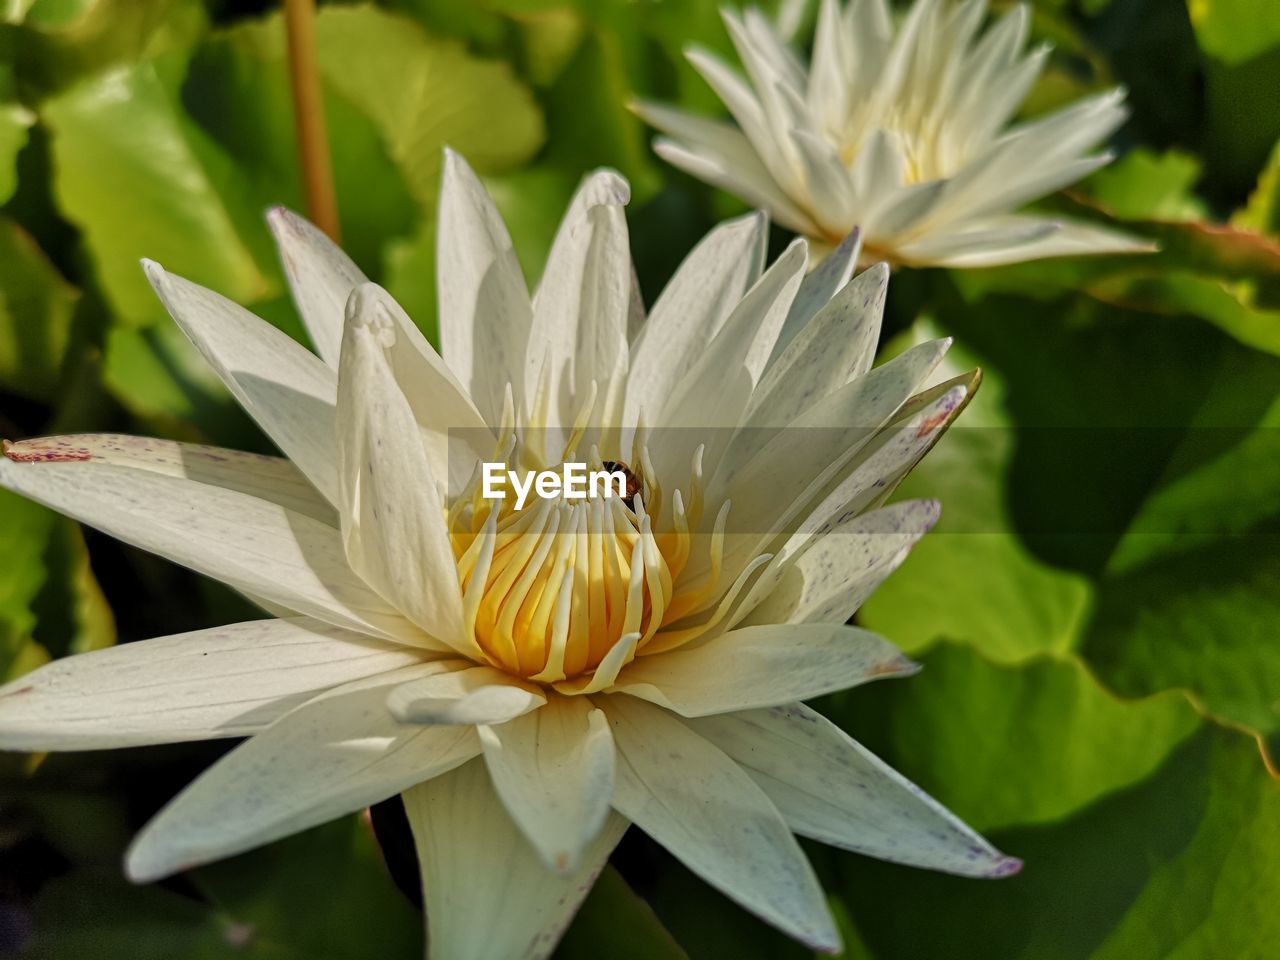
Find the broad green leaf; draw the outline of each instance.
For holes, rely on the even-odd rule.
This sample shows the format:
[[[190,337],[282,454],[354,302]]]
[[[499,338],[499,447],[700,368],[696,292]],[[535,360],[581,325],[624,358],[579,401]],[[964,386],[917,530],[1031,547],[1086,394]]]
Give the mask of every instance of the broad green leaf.
[[[117,400],[146,426],[148,432],[185,440],[211,443],[242,449],[259,449],[264,441],[203,359],[173,323],[162,323],[145,331],[114,328],[107,338],[104,383]]]
[[[1087,582],[1077,574],[1052,568],[1036,558],[1019,539],[1010,516],[1005,491],[1017,436],[1006,408],[1006,390],[997,373],[984,371],[982,385],[958,421],[900,487],[897,498],[936,497],[942,501],[942,517],[937,527],[916,545],[906,561],[859,610],[858,620],[914,654],[944,640],[963,641],[999,661],[1013,661],[1048,652],[1065,652],[1072,644],[1090,594]],[[954,345],[946,360],[947,376],[978,365],[975,356]],[[927,339],[940,335],[936,329],[923,325],[916,336]]]
[[[216,159],[199,133],[185,117],[154,62],[114,69],[45,103],[40,115],[53,131],[54,193],[64,215],[82,230],[106,297],[119,318],[131,325],[144,325],[166,316],[137,263],[144,256],[161,261],[166,268],[243,303],[265,298],[281,287],[273,263],[268,276],[237,233],[236,222],[244,217],[232,213],[207,163]]]
[[[1280,141],[1277,141],[1266,166],[1260,174],[1255,188],[1250,195],[1247,205],[1233,216],[1231,225],[1274,237],[1280,233]]]
[[[1168,151],[1160,155],[1144,149],[1136,149],[1091,176],[1084,186],[1095,200],[1118,217],[1126,219],[1160,219],[1175,220],[1204,218],[1206,212],[1203,205],[1192,194],[1192,189],[1201,175],[1201,165],[1194,155],[1179,151]]]
[[[434,38],[409,19],[367,7],[325,7],[316,21],[316,41],[321,73],[327,85],[356,105],[378,128],[388,152],[404,176],[411,193],[426,210],[434,208],[444,145],[450,145],[484,173],[519,166],[543,144],[543,118],[529,93],[505,63],[476,59],[457,43]]]
[[[154,886],[136,888],[112,873],[78,870],[51,882],[37,899],[34,918],[35,930],[27,949],[30,956],[47,960],[65,957],[93,957],[103,960],[226,960],[239,957],[285,960],[297,954],[275,950],[245,950],[247,932],[213,913],[195,900]]]
[[[27,142],[28,130],[34,120],[34,115],[27,109],[16,103],[0,104],[0,204],[5,203],[13,193],[17,184],[16,160],[18,154]]]
[[[1280,731],[1280,661],[1275,657],[1270,625],[1280,620],[1280,412],[1280,360],[1239,349],[1226,352],[1219,363],[1217,383],[1168,464],[1165,477],[1136,514],[1098,586],[1098,600],[1089,623],[1082,652],[1106,684],[1132,697],[1170,688],[1187,688],[1210,713],[1270,736]]]
[[[7,491],[0,490],[0,569],[0,676],[7,679],[26,671],[16,662],[30,642],[37,621],[32,607],[47,576],[44,555],[57,516],[38,505]]]
[[[1176,751],[1144,782],[1105,798],[1061,822],[999,833],[994,838],[1000,847],[1025,859],[1024,870],[1013,878],[992,882],[964,880],[841,855],[832,869],[862,938],[875,960],[944,955],[950,960],[1240,960],[1268,960],[1280,934],[1280,915],[1272,908],[1280,892],[1280,877],[1275,868],[1280,838],[1280,788],[1262,772],[1247,738],[1208,725]]]
[[[615,960],[681,960],[687,956],[658,920],[651,907],[634,893],[613,867],[606,866],[571,924],[554,956],[558,960],[592,960],[605,956]]]
[[[1145,779],[1200,721],[1185,697],[1173,692],[1137,702],[1122,702],[1100,687],[1083,667],[1072,660],[1038,659],[1011,668],[993,664],[969,648],[943,644],[921,658],[925,668],[917,677],[835,695],[825,712],[979,830],[988,831],[1019,825],[1051,823],[1087,806],[1103,796]]]
[[[1269,0],[1188,0],[1188,7],[1200,46],[1207,53],[1229,64],[1242,63],[1280,44],[1280,7]]]
[[[11,679],[37,667],[52,657],[109,646],[115,642],[114,619],[92,571],[81,532],[75,524],[40,506],[6,491],[0,491],[0,630],[0,678]]]
[[[283,204],[305,215],[282,17],[275,16],[243,23],[213,34],[195,51],[182,88],[182,100],[191,117],[210,138],[246,172],[253,220],[241,231],[266,240],[268,232],[260,214],[273,205]],[[341,245],[371,277],[379,277],[383,247],[389,238],[406,235],[416,227],[421,214],[406,188],[406,176],[394,164],[377,126],[365,112],[325,84],[324,108],[341,228]]]
[[[199,0],[37,0],[26,13],[18,32],[16,68],[22,87],[34,97],[44,97],[111,68],[130,64],[168,52],[186,50],[205,26],[207,15]]]
[[[17,394],[40,400],[52,399],[57,389],[71,336],[72,320],[79,294],[61,275],[31,238],[19,225],[5,217],[0,217],[0,387]]]
[[[392,958],[420,956],[423,929],[421,916],[395,888],[385,870],[368,824],[359,816],[349,816],[257,850],[200,869],[192,876],[197,885],[210,899],[223,921],[242,932],[248,947],[272,947],[264,956],[323,957],[339,960],[363,960],[370,957]]]

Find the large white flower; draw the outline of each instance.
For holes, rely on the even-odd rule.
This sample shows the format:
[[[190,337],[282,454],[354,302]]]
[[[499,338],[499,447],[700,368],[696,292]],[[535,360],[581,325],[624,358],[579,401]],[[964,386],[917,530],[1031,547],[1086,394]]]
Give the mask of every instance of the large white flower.
[[[822,0],[810,66],[801,62],[758,11],[723,16],[747,74],[745,79],[712,53],[694,47],[686,55],[731,112],[737,126],[653,104],[637,104],[636,111],[672,139],[658,138],[654,150],[674,165],[770,211],[776,220],[825,248],[860,227],[867,257],[906,264],[977,267],[1062,255],[1149,250],[1148,244],[1100,227],[1014,212],[1027,203],[1078,180],[1111,160],[1110,154],[1088,154],[1123,121],[1122,91],[1109,92],[1015,127],[1009,123],[1044,64],[1046,47],[1024,54],[1028,21],[1027,8],[1018,6],[982,34],[986,0],[918,0],[895,29],[887,0]]]
[[[821,950],[839,944],[821,890],[792,832],[877,857],[973,877],[1005,876],[1017,866],[800,700],[916,668],[886,641],[845,621],[937,518],[933,501],[879,505],[946,426],[975,382],[968,376],[918,393],[947,346],[929,342],[871,370],[888,272],[877,267],[848,282],[856,250],[848,243],[812,273],[799,240],[763,273],[765,218],[756,215],[720,226],[690,254],[647,317],[634,294],[625,218],[627,183],[608,171],[588,178],[566,212],[538,293],[530,300],[502,220],[468,166],[448,155],[440,204],[439,291],[443,360],[394,302],[312,226],[283,210],[270,216],[293,292],[319,357],[228,300],[148,263],[145,271],[173,317],[288,460],[127,436],[83,435],[7,443],[0,483],[107,532],[234,586],[280,617],[145,641],[54,662],[0,690],[0,746],[18,750],[94,749],[219,737],[249,737],[190,785],[143,830],[127,854],[128,875],[141,882],[239,852],[403,792],[423,872],[431,957],[546,957],[629,822],[644,830],[700,876],[772,924]],[[500,457],[523,471],[574,458],[625,461],[641,486],[635,498],[542,499],[524,509],[479,494],[472,472],[478,459]]]

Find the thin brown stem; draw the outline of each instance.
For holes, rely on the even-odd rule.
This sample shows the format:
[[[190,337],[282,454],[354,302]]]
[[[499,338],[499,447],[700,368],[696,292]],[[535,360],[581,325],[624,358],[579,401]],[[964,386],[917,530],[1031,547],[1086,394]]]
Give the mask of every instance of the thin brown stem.
[[[316,60],[314,34],[315,0],[284,0],[284,7],[291,82],[300,162],[306,197],[308,217],[336,243],[339,238],[339,223],[331,163],[325,126],[319,74]]]

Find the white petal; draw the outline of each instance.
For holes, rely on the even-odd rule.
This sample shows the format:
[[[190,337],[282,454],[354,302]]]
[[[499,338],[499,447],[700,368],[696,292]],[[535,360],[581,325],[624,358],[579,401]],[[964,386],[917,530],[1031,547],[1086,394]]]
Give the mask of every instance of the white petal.
[[[783,426],[790,423],[815,403],[870,369],[879,336],[890,270],[886,264],[877,264],[843,287],[795,336],[786,348],[770,365],[753,395],[745,416],[750,424],[756,411],[763,415],[759,425]]]
[[[334,242],[310,222],[283,207],[275,207],[268,214],[268,221],[276,240],[282,264],[295,303],[314,346],[327,365],[336,371],[340,353],[345,306],[352,289],[367,280],[364,274]]]
[[[686,59],[702,75],[731,113],[772,179],[783,193],[794,201],[805,198],[805,184],[794,161],[793,150],[786,132],[789,128],[773,124],[758,96],[739,74],[713,53],[699,48],[686,49]]]
[[[337,516],[332,507],[289,460],[221,448],[117,434],[77,434],[33,439],[5,444],[4,453],[9,460],[29,463],[66,462],[89,462],[118,465],[189,480],[255,496],[336,527]]]
[[[441,662],[406,668],[333,690],[299,707],[222,758],[184,790],[143,829],[127,852],[126,870],[134,882],[148,882],[197,865],[245,851],[375,803],[454,768],[481,750],[474,729],[463,727],[425,727],[397,723],[387,712],[384,703],[389,687],[409,677],[446,668]]]
[[[251,495],[135,467],[90,461],[21,464],[0,457],[0,484],[128,543],[160,555],[290,611],[373,636],[429,647],[433,643],[373,591],[352,571],[344,555],[339,532],[326,524]]]
[[[412,649],[300,618],[254,621],[129,643],[56,660],[0,688],[0,744],[4,749],[32,751],[97,749],[248,735],[259,731],[299,704],[330,687],[418,662],[422,657]]]
[[[615,758],[613,742],[605,716],[584,697],[553,697],[544,708],[501,725],[478,728],[485,759],[495,788],[511,816],[550,868],[566,876],[577,870],[582,854],[602,827],[610,809],[613,794]]]
[[[665,711],[627,697],[609,697],[604,702],[618,749],[618,777],[614,806],[695,873],[758,916],[815,949],[834,953],[841,943],[815,875],[784,821],[767,796],[733,760]]]
[[[583,856],[577,870],[568,877],[551,873],[511,820],[493,788],[484,764],[476,761],[406,792],[404,805],[413,830],[422,874],[428,937],[428,956],[434,960],[542,960],[550,955],[628,824],[621,816],[612,815]]]
[[[164,271],[158,263],[143,260],[144,271],[168,311],[220,377],[230,392],[282,451],[332,503],[336,501],[337,477],[333,456],[336,376],[321,360],[279,330],[220,295]]]
[[[601,407],[608,412],[620,401],[626,369],[632,270],[628,234],[622,207],[629,201],[629,185],[613,171],[600,171],[587,178],[580,187],[560,225],[534,300],[533,319],[525,370],[528,410],[536,409],[534,392],[544,358],[548,361],[550,381],[559,418],[552,426],[569,427],[576,412],[571,400],[585,398],[594,380],[599,386]]]
[[[625,426],[633,426],[642,412],[651,419],[723,325],[733,308],[759,276],[762,266],[768,221],[758,213],[724,223],[712,231],[687,256],[660,295],[632,347],[624,419]]]
[[[1149,253],[1157,249],[1154,244],[1142,238],[1086,223],[1057,220],[1053,231],[1041,235],[1036,239],[991,246],[983,250],[941,255],[937,261],[941,266],[974,267],[994,266],[1050,257],[1107,254]],[[1015,217],[1011,215],[999,219],[1018,223],[1036,219],[1029,217]]]
[[[822,842],[892,862],[973,877],[1001,877],[1016,872],[1021,863],[1000,853],[960,820],[822,716],[799,703],[786,706],[688,721],[691,727],[742,765],[770,798],[794,831]]]
[[[639,658],[624,670],[610,691],[642,698],[686,716],[702,716],[785,703],[815,697],[885,677],[911,675],[919,668],[886,640],[861,628],[824,624],[772,625],[739,628],[697,645]]]
[[[393,715],[406,722],[433,725],[467,725],[503,723],[540,708],[548,701],[538,685],[522,681],[494,668],[469,664],[454,671],[430,675],[398,686],[389,695],[387,705]]]
[[[812,545],[781,572],[776,585],[744,622],[750,624],[820,622],[844,624],[906,556],[909,550],[936,522],[940,510],[936,501],[909,501],[838,522],[831,531],[810,541]]]
[[[364,286],[351,297],[339,371],[338,434],[342,533],[347,556],[355,572],[396,608],[435,639],[462,649],[462,596],[445,520],[445,510],[438,482],[430,466],[413,414],[393,375],[387,354],[397,337],[397,330],[374,296],[364,296]]]
[[[800,286],[774,348],[773,359],[777,358],[798,332],[850,281],[862,248],[862,233],[856,228],[806,275]]]
[[[811,218],[780,187],[766,168],[753,147],[742,133],[726,125],[691,117],[686,118],[686,125],[703,125],[697,136],[685,134],[682,138],[676,123],[662,119],[657,107],[649,106],[643,115],[655,126],[687,141],[683,143],[660,137],[653,142],[654,152],[674,166],[740,197],[751,205],[766,209],[779,224],[806,235],[817,235],[818,228]]]
[[[532,315],[531,302],[508,231],[486,190],[462,157],[446,147],[438,216],[437,277],[441,349],[450,368],[466,387],[489,423],[496,424],[501,413],[503,393],[508,382],[517,397],[524,396],[524,367]]]
[[[822,492],[853,473],[898,411],[937,366],[949,345],[949,340],[937,340],[916,346],[822,399],[782,429],[747,429],[735,437],[709,489],[710,500],[731,499],[735,534],[726,541],[725,570],[732,577],[775,536],[785,531]],[[683,576],[697,577],[706,570],[704,555],[691,560]],[[895,438],[911,445],[911,431],[905,428],[893,431]]]
[[[896,252],[898,257],[905,262],[936,263],[973,256],[983,256],[999,250],[1012,249],[1041,240],[1058,231],[1059,225],[1056,221],[1035,217],[1002,217],[984,221],[963,221],[963,229],[947,230],[927,233],[919,240],[903,244]]]
[[[803,240],[795,240],[773,264],[734,309],[718,335],[708,345],[670,396],[656,420],[667,432],[667,441],[655,452],[657,476],[679,475],[677,471],[686,470],[694,450],[704,439],[697,431],[671,428],[700,427],[731,428],[737,426],[768,361],[779,332],[797,292],[807,264],[807,248]],[[707,446],[705,461],[711,473],[729,435],[721,429]]]
[[[470,481],[477,462],[490,457],[497,446],[497,441],[463,386],[399,304],[384,288],[370,282],[352,291],[348,309],[388,332],[381,335],[386,361],[416,421],[432,472],[443,489],[457,493]]]

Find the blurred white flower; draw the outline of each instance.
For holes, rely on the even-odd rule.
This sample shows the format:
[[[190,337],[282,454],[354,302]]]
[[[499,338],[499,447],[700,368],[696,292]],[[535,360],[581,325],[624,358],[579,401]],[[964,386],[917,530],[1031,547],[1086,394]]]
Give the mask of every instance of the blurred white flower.
[[[1025,204],[1079,180],[1111,159],[1108,153],[1089,153],[1124,121],[1123,91],[1103,93],[1047,116],[1009,125],[1044,63],[1046,48],[1024,53],[1028,22],[1027,7],[1018,6],[982,33],[986,0],[917,0],[896,29],[886,0],[822,0],[810,65],[801,62],[759,11],[723,15],[747,75],[745,79],[712,53],[693,47],[686,55],[727,107],[737,125],[696,116],[654,103],[636,104],[637,113],[670,137],[657,139],[654,149],[672,164],[771,212],[776,220],[826,249],[860,227],[866,259],[921,266],[978,267],[1063,255],[1151,250],[1147,243],[1097,226],[1014,212]]]
[[[470,168],[449,154],[440,199],[439,294],[442,358],[392,299],[310,224],[282,210],[270,216],[295,298],[319,356],[231,302],[147,262],[146,273],[173,317],[287,459],[135,437],[84,435],[6,443],[0,484],[234,587],[279,617],[138,642],[56,661],[0,689],[0,746],[13,750],[83,750],[221,737],[249,738],[194,781],[143,830],[126,856],[129,876],[143,882],[256,846],[402,793],[422,868],[432,958],[546,957],[628,824],[635,823],[704,879],[762,918],[822,951],[840,943],[822,892],[793,832],[861,853],[966,876],[1005,876],[1018,866],[800,700],[916,669],[891,643],[845,622],[938,516],[929,500],[880,505],[964,403],[973,375],[920,392],[948,344],[933,340],[871,370],[888,274],[880,267],[849,280],[856,251],[850,242],[810,273],[802,240],[764,271],[765,219],[756,215],[719,226],[689,255],[646,318],[633,292],[623,179],[604,171],[585,180],[562,223],[537,295],[530,299],[502,220]],[[477,494],[476,465],[497,458],[524,469],[626,460],[636,496],[543,501],[524,509]]]

